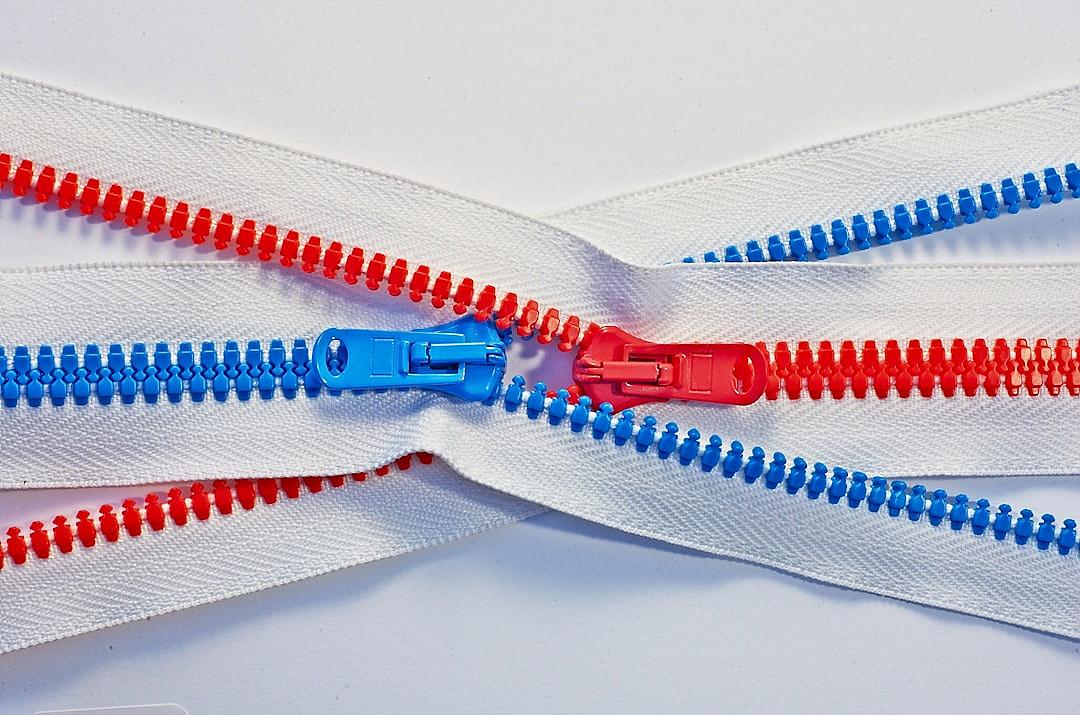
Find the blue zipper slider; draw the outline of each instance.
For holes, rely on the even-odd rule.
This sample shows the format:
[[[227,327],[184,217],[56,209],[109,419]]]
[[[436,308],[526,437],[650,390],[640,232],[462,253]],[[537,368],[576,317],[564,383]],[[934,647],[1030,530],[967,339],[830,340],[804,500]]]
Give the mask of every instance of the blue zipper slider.
[[[495,396],[501,387],[506,365],[505,338],[491,323],[467,316],[447,324],[410,331],[390,331],[332,328],[325,331],[316,339],[313,349],[316,373],[325,386],[333,390],[377,390],[399,388],[415,388],[439,391],[471,401],[483,401]]]

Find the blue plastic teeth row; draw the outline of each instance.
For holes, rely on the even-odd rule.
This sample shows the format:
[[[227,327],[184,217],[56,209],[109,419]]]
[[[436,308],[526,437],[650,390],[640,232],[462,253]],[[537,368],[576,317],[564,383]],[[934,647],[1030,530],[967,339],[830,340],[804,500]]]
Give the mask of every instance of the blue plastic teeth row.
[[[95,400],[103,405],[117,401],[131,405],[140,395],[147,403],[157,403],[162,396],[170,402],[179,402],[185,395],[194,402],[202,402],[208,394],[216,401],[225,401],[231,393],[241,400],[248,400],[253,393],[266,400],[278,394],[290,399],[301,391],[309,395],[318,394],[324,387],[311,365],[306,340],[297,339],[288,353],[282,340],[273,340],[265,354],[259,341],[249,341],[243,353],[236,341],[227,341],[220,357],[215,343],[204,341],[197,353],[191,342],[180,343],[174,354],[167,343],[157,343],[152,352],[142,343],[135,343],[128,353],[120,344],[111,344],[104,355],[97,344],[87,344],[80,356],[74,345],[63,345],[58,358],[51,346],[40,346],[35,360],[27,346],[17,346],[10,358],[0,347],[0,398],[5,407],[15,407],[21,402],[34,408],[46,402],[59,406],[70,400],[81,406]]]
[[[506,411],[516,412],[523,406],[529,420],[545,417],[552,426],[568,421],[571,431],[601,440],[610,435],[616,446],[625,446],[710,473],[716,470],[729,479],[741,474],[745,482],[809,498],[877,512],[883,508],[892,518],[925,519],[936,527],[946,523],[954,530],[969,528],[974,535],[992,534],[999,541],[1010,537],[1021,546],[1033,541],[1041,551],[1053,548],[1065,556],[1077,548],[1076,520],[1066,519],[1059,529],[1052,514],[1044,514],[1036,524],[1032,510],[1022,509],[1016,517],[1008,504],[1001,504],[993,514],[988,499],[971,500],[961,493],[950,499],[942,488],[930,493],[922,486],[846,470],[794,457],[789,467],[785,454],[776,451],[768,463],[764,449],[754,446],[747,455],[742,443],[733,440],[725,451],[719,435],[703,440],[700,430],[690,429],[680,438],[678,424],[669,421],[661,430],[656,417],[644,416],[639,424],[632,409],[616,414],[606,401],[593,411],[590,398],[582,395],[574,404],[564,388],[548,399],[546,385],[538,382],[530,392],[523,377],[515,376],[506,387],[501,398]],[[312,365],[306,340],[296,339],[288,352],[283,341],[274,339],[265,353],[259,341],[250,341],[242,352],[237,341],[227,341],[220,355],[214,342],[203,342],[197,354],[191,342],[180,343],[174,353],[167,343],[157,343],[152,353],[144,343],[135,343],[129,351],[113,343],[104,355],[97,344],[87,344],[80,355],[73,344],[62,346],[58,359],[51,346],[42,346],[34,359],[26,346],[15,347],[11,357],[0,347],[0,399],[5,407],[51,405],[102,403],[132,404],[141,396],[146,403],[179,402],[185,397],[199,403],[209,395],[216,401],[225,401],[233,394],[239,399],[306,396],[338,392],[326,389]]]
[[[883,510],[891,517],[917,522],[924,519],[934,526],[948,525],[953,531],[968,529],[978,537],[988,533],[1001,542],[1011,537],[1019,546],[1034,542],[1039,550],[1055,550],[1064,557],[1077,550],[1077,522],[1066,518],[1059,529],[1052,514],[1043,514],[1038,524],[1031,509],[1022,509],[1016,517],[1011,506],[1003,503],[992,513],[989,499],[973,501],[966,494],[956,494],[951,500],[942,488],[928,493],[925,485],[908,486],[903,480],[892,480],[838,467],[829,468],[818,461],[811,466],[802,456],[790,460],[778,451],[767,461],[765,449],[755,445],[748,454],[740,442],[732,441],[725,452],[720,436],[714,435],[703,441],[701,431],[692,427],[680,438],[678,423],[670,422],[660,429],[657,418],[646,415],[638,424],[633,410],[627,409],[616,415],[606,401],[593,410],[590,398],[582,396],[572,405],[568,390],[558,390],[554,397],[547,397],[547,385],[538,382],[530,392],[523,377],[515,376],[501,398],[507,412],[518,412],[523,406],[527,417],[534,420],[545,417],[552,426],[567,421],[572,432],[589,435],[600,441],[610,436],[616,446],[628,446],[663,460],[674,459],[683,467],[696,467],[709,474],[715,471],[730,479],[740,474],[747,484],[760,484],[770,490],[782,490],[791,496],[802,494],[811,500],[825,499],[831,504],[844,504],[853,509],[865,508],[873,513]]]
[[[819,223],[810,227],[809,243],[800,229],[789,231],[786,242],[778,235],[768,236],[763,247],[758,240],[749,240],[743,249],[734,244],[726,247],[723,252],[709,251],[700,257],[688,256],[682,259],[683,263],[706,262],[760,262],[789,260],[806,261],[812,257],[821,260],[850,253],[852,249],[861,250],[957,227],[960,223],[971,224],[983,218],[994,219],[1003,213],[1016,214],[1023,208],[1037,209],[1047,200],[1053,204],[1060,203],[1065,197],[1080,198],[1080,168],[1073,162],[1065,166],[1064,180],[1055,168],[1045,168],[1041,178],[1033,172],[1025,173],[1019,187],[1012,178],[1003,178],[997,190],[989,182],[981,185],[977,195],[968,188],[960,189],[954,199],[947,194],[940,194],[934,203],[922,198],[915,200],[912,211],[906,203],[894,206],[891,217],[885,210],[875,210],[869,222],[863,214],[854,215],[849,224],[841,219],[834,219],[827,230]]]

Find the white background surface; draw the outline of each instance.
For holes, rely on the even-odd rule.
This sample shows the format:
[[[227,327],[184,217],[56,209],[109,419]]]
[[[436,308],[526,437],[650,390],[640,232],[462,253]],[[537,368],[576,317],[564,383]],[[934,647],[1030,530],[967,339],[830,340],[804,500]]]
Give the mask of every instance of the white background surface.
[[[0,3],[6,31],[0,61],[4,71],[388,171],[533,214],[829,139],[989,104],[1080,81],[1079,9],[1061,6],[1038,12],[1025,6],[810,3],[796,8],[762,2],[748,8],[685,4],[511,6],[439,3],[317,6],[96,4],[58,6]],[[175,701],[194,713],[245,711],[580,710],[899,710],[922,706],[1063,708],[1076,702],[1077,644],[973,619],[809,583],[762,569],[695,555],[549,514],[524,524],[383,563],[0,657],[0,711]],[[1080,513],[1080,488],[1067,481],[1038,485],[999,479],[993,495],[1042,504],[1048,488],[1071,513]]]

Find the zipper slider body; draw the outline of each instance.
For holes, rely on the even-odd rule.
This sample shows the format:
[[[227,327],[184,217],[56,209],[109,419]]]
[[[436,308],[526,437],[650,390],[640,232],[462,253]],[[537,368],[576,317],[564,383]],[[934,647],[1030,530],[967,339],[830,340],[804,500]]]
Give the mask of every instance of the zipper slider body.
[[[644,403],[664,401],[672,399],[739,405],[747,405],[757,400],[764,391],[767,375],[766,357],[754,346],[742,343],[683,343],[661,344],[644,341],[617,327],[604,327],[592,333],[583,344],[574,362],[572,375],[580,390],[596,404],[608,401],[616,411]]]
[[[446,324],[412,331],[392,331],[330,328],[318,337],[313,347],[315,369],[324,386],[333,390],[369,390],[415,388],[440,391],[469,401],[482,401],[493,397],[501,387],[506,361],[504,338],[493,325],[468,316]]]

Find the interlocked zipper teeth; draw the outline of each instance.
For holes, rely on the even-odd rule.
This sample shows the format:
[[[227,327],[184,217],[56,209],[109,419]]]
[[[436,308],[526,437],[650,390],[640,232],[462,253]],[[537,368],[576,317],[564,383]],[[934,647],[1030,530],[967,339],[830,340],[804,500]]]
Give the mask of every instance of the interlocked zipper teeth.
[[[942,395],[946,397],[987,395],[991,397],[1006,395],[1014,397],[1021,395],[1080,396],[1080,342],[1061,337],[1053,342],[1040,337],[1032,347],[1026,339],[1007,340],[1001,338],[991,341],[977,339],[970,344],[955,338],[947,349],[942,339],[933,339],[925,351],[919,340],[910,340],[903,349],[897,340],[888,340],[881,351],[875,341],[865,341],[859,351],[853,341],[842,341],[838,352],[828,340],[812,348],[808,342],[799,342],[793,354],[787,342],[778,342],[771,350],[763,342],[756,345],[768,359],[769,373],[764,394],[769,401],[785,395],[791,400],[805,396],[816,401],[828,395],[838,400],[848,395],[858,399]]]
[[[296,339],[288,353],[282,340],[273,340],[265,354],[259,341],[249,341],[243,353],[236,341],[227,341],[219,357],[217,345],[204,341],[197,353],[191,342],[180,343],[174,353],[167,343],[158,342],[151,353],[143,343],[135,343],[128,352],[120,344],[111,344],[104,355],[97,344],[87,344],[80,355],[74,344],[63,345],[58,358],[52,346],[41,346],[34,357],[27,346],[15,346],[10,357],[0,346],[0,399],[5,407],[12,408],[21,404],[37,407],[46,402],[60,407],[69,399],[78,405],[86,405],[92,400],[105,405],[114,403],[133,404],[140,395],[146,403],[178,402],[185,397],[199,403],[209,395],[216,401],[223,401],[234,395],[241,400],[248,400],[253,393],[265,400],[280,395],[290,400],[297,395],[316,396],[325,388],[311,362],[306,339]]]
[[[200,482],[190,485],[186,491],[178,487],[170,489],[165,495],[152,492],[140,500],[126,499],[118,509],[113,504],[99,506],[96,517],[89,509],[79,510],[73,519],[64,515],[55,516],[50,527],[40,520],[32,522],[26,535],[18,525],[7,528],[5,540],[0,541],[0,572],[6,564],[22,567],[31,561],[40,560],[137,538],[145,538],[153,533],[231,515],[239,508],[245,511],[277,504],[283,495],[288,500],[298,499],[306,493],[315,495],[331,489],[344,487],[347,482],[363,482],[368,478],[368,472],[326,477],[297,477],[227,480],[217,480],[209,487]],[[370,472],[377,477],[387,476],[393,467],[403,472],[412,466],[414,457],[422,464],[431,464],[432,456],[426,453],[405,456]]]
[[[753,446],[748,453],[739,441],[731,441],[725,453],[722,439],[715,434],[703,441],[701,431],[692,427],[681,438],[678,424],[670,421],[661,429],[655,416],[644,416],[638,424],[634,411],[629,409],[615,415],[607,402],[594,411],[587,395],[571,403],[568,390],[560,390],[550,398],[539,385],[529,391],[522,376],[515,376],[500,401],[508,412],[524,411],[529,420],[544,418],[553,426],[568,423],[572,433],[600,440],[611,439],[616,446],[632,448],[647,457],[676,461],[683,467],[699,469],[706,473],[719,472],[725,479],[740,476],[744,482],[779,494],[887,514],[893,518],[919,521],[980,537],[991,535],[998,540],[1011,539],[1020,546],[1034,543],[1040,551],[1056,550],[1062,557],[1078,554],[1076,520],[1066,518],[1059,529],[1052,514],[1044,514],[1037,524],[1031,509],[1022,509],[1016,517],[1010,504],[1000,504],[993,513],[988,499],[973,500],[961,493],[950,498],[943,488],[928,492],[926,486],[883,478],[818,462],[811,464],[801,456],[790,460],[782,452],[774,452],[770,462],[763,447]]]
[[[478,322],[493,318],[500,329],[514,328],[520,337],[535,337],[543,344],[555,342],[561,351],[573,350],[591,328],[575,315],[564,315],[554,307],[542,308],[536,300],[520,300],[515,292],[501,292],[490,284],[479,287],[472,278],[452,275],[423,264],[411,265],[405,260],[380,253],[366,254],[363,248],[332,241],[324,248],[321,236],[302,237],[297,231],[213,211],[206,207],[195,207],[160,195],[151,197],[141,190],[129,190],[116,183],[107,184],[96,178],[85,178],[47,166],[36,167],[30,159],[14,160],[10,154],[0,153],[0,191],[9,183],[14,196],[32,195],[40,204],[54,201],[62,210],[77,209],[82,215],[99,215],[106,221],[122,220],[130,229],[144,225],[152,235],[166,229],[175,240],[189,235],[195,245],[211,241],[218,252],[232,250],[242,257],[253,253],[263,262],[275,261],[285,268],[298,267],[305,273],[318,273],[330,280],[341,280],[350,285],[364,284],[369,290],[384,290],[392,296],[408,296],[414,303],[427,299],[435,309],[448,307],[461,316],[472,310]]]
[[[1041,178],[1034,172],[1025,173],[1019,187],[1013,178],[1004,178],[996,188],[991,183],[982,183],[977,194],[969,188],[959,189],[954,198],[941,193],[934,202],[921,198],[910,204],[897,204],[890,213],[883,209],[875,210],[869,222],[863,214],[855,214],[849,222],[839,219],[832,220],[827,231],[820,223],[809,227],[809,245],[800,228],[789,231],[786,242],[778,235],[768,236],[764,248],[758,240],[748,240],[743,248],[729,244],[721,254],[711,250],[698,257],[683,257],[682,262],[758,262],[788,260],[805,261],[812,257],[823,261],[831,256],[848,254],[852,249],[863,250],[969,224],[1003,215],[1015,214],[1026,208],[1037,209],[1047,200],[1056,205],[1067,197],[1080,198],[1080,170],[1074,162],[1064,167],[1064,181],[1056,168],[1044,168]]]

